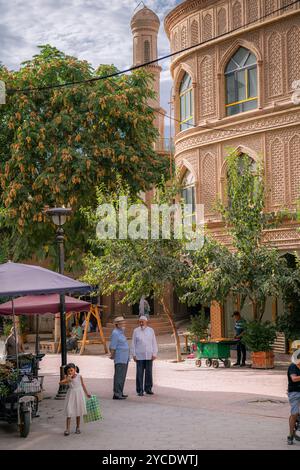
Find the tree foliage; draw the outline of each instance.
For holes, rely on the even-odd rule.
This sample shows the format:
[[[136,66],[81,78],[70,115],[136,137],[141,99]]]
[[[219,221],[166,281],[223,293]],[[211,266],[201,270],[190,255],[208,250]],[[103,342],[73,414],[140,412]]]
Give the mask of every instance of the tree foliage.
[[[180,344],[176,327],[173,317],[165,298],[165,293],[171,285],[175,288],[186,274],[188,268],[184,260],[183,251],[184,241],[175,239],[171,231],[170,239],[153,240],[150,233],[147,233],[148,239],[129,239],[124,240],[116,239],[99,240],[94,239],[92,244],[99,247],[100,255],[89,254],[86,258],[86,273],[84,280],[93,284],[99,284],[101,293],[108,294],[117,291],[124,293],[122,302],[132,304],[139,302],[142,295],[156,298],[161,305],[172,326],[176,342],[177,354],[177,360],[181,360]],[[105,202],[112,204],[118,209],[119,196],[128,195],[128,206],[138,203],[144,203],[140,199],[131,196],[124,186],[114,193],[107,193],[103,187],[98,193],[98,204]],[[178,191],[172,183],[167,186],[163,184],[157,186],[155,200],[152,202],[167,203],[172,202],[173,197]],[[94,224],[97,220],[94,214],[90,214],[89,221]],[[130,217],[127,224],[130,224]]]
[[[189,276],[181,282],[186,291],[182,298],[191,304],[203,303],[209,303],[214,300],[224,303],[228,296],[232,295],[234,299],[239,299],[242,308],[247,298],[252,303],[254,319],[261,321],[264,315],[267,298],[281,296],[288,290],[300,295],[299,287],[300,273],[299,265],[292,269],[288,265],[286,260],[277,249],[262,245],[263,230],[272,227],[275,219],[264,212],[264,194],[263,175],[258,165],[253,173],[253,165],[247,156],[233,152],[227,157],[228,169],[227,190],[228,200],[227,204],[218,203],[219,210],[223,217],[226,227],[232,238],[232,250],[216,241],[207,239],[203,249],[191,254]]]
[[[206,317],[204,310],[202,310],[199,314],[195,316],[190,318],[191,322],[190,325],[188,329],[189,335],[191,339],[193,342],[197,342],[204,339],[207,340],[208,338],[209,318]]]
[[[151,76],[143,71],[139,71],[107,80],[92,81],[83,85],[71,85],[66,87],[31,91],[9,91],[43,87],[88,80],[117,71],[114,66],[101,66],[95,71],[88,62],[66,55],[52,46],[40,46],[40,53],[31,60],[23,63],[20,70],[11,72],[2,67],[0,71],[0,79],[4,80],[8,90],[7,105],[0,107],[0,204],[7,209],[12,238],[11,249],[14,260],[23,259],[31,256],[44,257],[52,248],[53,233],[44,213],[44,206],[72,206],[73,214],[66,226],[67,242],[67,259],[77,264],[81,253],[85,251],[87,232],[80,208],[96,205],[96,188],[102,182],[109,188],[114,187],[116,173],[121,174],[133,193],[150,188],[167,170],[168,162],[153,151],[153,143],[157,137],[157,132],[153,124],[154,114],[145,102],[154,95],[151,89]]]
[[[270,322],[264,322],[250,321],[252,322],[247,322],[245,331],[244,331],[242,339],[243,342],[252,352],[270,351],[275,340],[276,336],[276,329],[275,325]]]

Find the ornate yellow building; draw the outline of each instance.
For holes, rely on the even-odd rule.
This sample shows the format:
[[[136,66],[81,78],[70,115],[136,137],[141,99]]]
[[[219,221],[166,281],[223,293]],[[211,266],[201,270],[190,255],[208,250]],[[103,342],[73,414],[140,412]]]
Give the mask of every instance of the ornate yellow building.
[[[300,107],[292,102],[293,83],[300,78],[300,3],[288,6],[293,0],[186,0],[170,12],[165,19],[165,29],[170,41],[172,53],[193,46],[197,46],[173,56],[171,71],[174,83],[173,92],[175,123],[175,163],[188,183],[189,196],[195,198],[195,203],[204,204],[205,221],[215,237],[227,245],[230,241],[219,216],[213,209],[217,196],[224,198],[224,185],[227,173],[225,159],[230,147],[249,156],[253,161],[262,160],[264,168],[266,189],[266,211],[273,212],[286,208],[295,212],[300,185]],[[300,240],[297,221],[289,219],[279,228],[266,231],[264,238],[265,243],[279,248],[284,253],[300,250]],[[221,311],[212,311],[212,324],[215,332],[218,336],[232,332],[232,323],[229,314],[233,308],[229,303],[225,309],[225,314]],[[276,308],[282,308],[279,301],[278,305],[268,306],[267,318],[276,315]]]

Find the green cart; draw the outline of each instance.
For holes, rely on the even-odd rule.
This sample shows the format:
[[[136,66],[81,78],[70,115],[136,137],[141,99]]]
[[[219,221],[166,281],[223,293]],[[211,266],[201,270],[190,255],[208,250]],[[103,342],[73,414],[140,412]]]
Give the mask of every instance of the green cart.
[[[236,344],[236,341],[232,340],[220,340],[218,341],[201,341],[197,343],[197,353],[196,366],[201,367],[202,362],[205,358],[205,363],[207,367],[211,367],[218,368],[221,361],[227,369],[231,366],[230,355],[230,347]]]

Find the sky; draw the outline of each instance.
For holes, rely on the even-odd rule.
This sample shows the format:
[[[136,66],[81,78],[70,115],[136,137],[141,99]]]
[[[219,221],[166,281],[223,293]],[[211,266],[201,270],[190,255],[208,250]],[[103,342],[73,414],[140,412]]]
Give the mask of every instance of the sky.
[[[49,43],[66,53],[88,61],[95,67],[101,64],[113,64],[121,70],[130,67],[132,63],[132,36],[130,26],[130,20],[140,0],[8,0],[0,0],[0,61],[10,69],[18,69],[22,62],[29,59],[38,52],[37,45]],[[160,56],[167,54],[170,50],[169,43],[163,27],[163,20],[166,14],[178,4],[183,2],[180,0],[145,0],[144,3],[158,15],[161,21],[158,47]],[[163,68],[161,79],[161,105],[169,112],[171,81],[169,70],[170,61],[166,61],[159,63]]]

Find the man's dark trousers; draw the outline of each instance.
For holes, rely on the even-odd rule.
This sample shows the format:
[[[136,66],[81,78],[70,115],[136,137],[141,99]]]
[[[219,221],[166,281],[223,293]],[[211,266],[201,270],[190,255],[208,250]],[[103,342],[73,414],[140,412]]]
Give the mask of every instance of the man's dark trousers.
[[[122,397],[123,393],[126,376],[127,375],[128,363],[125,364],[121,363],[117,363],[116,365],[115,363],[114,383],[114,389],[113,387],[114,396],[121,397]]]
[[[146,392],[151,392],[152,390],[153,383],[152,372],[153,361],[151,360],[137,360],[136,363],[136,390],[138,394],[141,393]],[[145,381],[144,379],[145,376]]]
[[[240,364],[245,364],[246,358],[246,348],[244,344],[240,341],[237,344],[237,363]],[[242,357],[242,361],[241,359]]]

